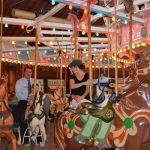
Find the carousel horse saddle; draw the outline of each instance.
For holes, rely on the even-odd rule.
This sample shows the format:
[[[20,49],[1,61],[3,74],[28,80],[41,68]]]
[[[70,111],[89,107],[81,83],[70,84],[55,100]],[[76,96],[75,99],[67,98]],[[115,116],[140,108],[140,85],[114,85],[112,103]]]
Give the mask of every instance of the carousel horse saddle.
[[[40,120],[45,116],[44,112],[43,112],[40,114],[35,114],[34,112],[30,112],[32,113],[29,113],[28,118],[28,122],[31,122],[34,117],[35,119],[35,117]]]
[[[108,102],[108,103],[104,108],[100,109],[96,106],[89,102],[84,102],[83,104],[82,102],[82,107],[80,111],[82,115],[83,114],[84,114],[88,115],[87,114],[100,119],[107,123],[113,120],[115,116],[115,111],[112,105],[114,103]]]
[[[4,121],[10,116],[11,112],[7,111],[3,112],[0,112],[0,120],[3,120]]]

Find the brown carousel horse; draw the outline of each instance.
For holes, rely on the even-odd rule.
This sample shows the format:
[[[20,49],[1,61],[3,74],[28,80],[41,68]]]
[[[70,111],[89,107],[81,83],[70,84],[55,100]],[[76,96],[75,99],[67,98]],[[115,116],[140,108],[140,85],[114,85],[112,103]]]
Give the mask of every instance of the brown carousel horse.
[[[130,85],[119,98],[119,103],[113,104],[113,108],[115,111],[115,115],[114,119],[109,122],[107,121],[100,122],[102,119],[97,112],[101,113],[99,108],[92,113],[92,105],[86,105],[82,108],[85,109],[86,107],[87,112],[83,115],[78,113],[68,114],[60,116],[56,125],[55,135],[56,139],[56,143],[59,150],[97,150],[105,148],[118,148],[121,150],[146,150],[150,149],[150,83],[149,62],[149,58],[145,58],[141,55],[137,62],[138,62],[137,66],[138,70],[137,71],[141,75],[137,74],[138,81],[135,77],[129,83]],[[111,110],[108,115],[107,113],[102,111],[105,117],[108,116],[108,117],[113,116]],[[93,114],[97,114],[98,118],[96,118]],[[93,120],[97,122],[93,123]]]
[[[8,105],[8,101],[7,88],[7,80],[9,79],[2,77],[4,78],[0,78],[0,138],[5,138],[9,141],[11,141],[13,150],[16,150],[16,138],[14,134],[13,133],[13,129],[14,121],[13,116]],[[1,144],[3,144],[2,142]],[[1,150],[1,146],[0,148]]]

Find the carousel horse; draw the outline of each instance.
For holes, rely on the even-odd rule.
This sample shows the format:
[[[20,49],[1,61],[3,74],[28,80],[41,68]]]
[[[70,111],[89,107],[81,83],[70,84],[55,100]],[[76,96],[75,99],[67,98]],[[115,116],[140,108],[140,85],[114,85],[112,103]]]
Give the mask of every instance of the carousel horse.
[[[13,116],[10,109],[8,105],[7,88],[7,77],[6,79],[5,77],[0,79],[0,138],[5,138],[9,141],[11,141],[12,145],[12,149],[14,150],[18,149],[16,147],[16,138],[13,132],[13,128],[14,122]]]
[[[36,140],[39,133],[39,131],[42,136],[42,142],[40,142],[40,146],[43,147],[45,146],[45,144],[47,137],[45,128],[44,124],[45,126],[45,120],[46,116],[45,114],[43,104],[44,106],[44,100],[46,96],[47,95],[40,91],[39,91],[35,94],[32,105],[28,109],[28,113],[25,115],[27,115],[26,120],[27,118],[28,125],[27,129],[29,129],[29,145],[31,140],[31,149],[34,149],[34,143],[36,143]],[[19,133],[18,138],[18,145],[22,144],[21,143],[21,136],[19,130],[18,133]]]
[[[97,150],[105,148],[118,148],[121,150],[147,150],[150,146],[150,73],[148,73],[150,69],[149,64],[149,58],[142,58],[136,67],[138,68],[137,72],[144,72],[137,76],[138,80],[134,79],[132,82],[129,82],[130,86],[129,86],[124,93],[119,95],[119,102],[113,104],[110,108],[108,112],[103,109],[102,113],[99,108],[95,109],[92,104],[83,104],[84,114],[76,113],[69,114],[60,116],[56,125],[55,135],[56,139],[56,143],[59,150]],[[108,119],[104,120],[107,117],[111,119],[108,123]],[[103,120],[100,124],[99,118]],[[100,97],[97,94],[96,92],[96,97]],[[92,120],[89,120],[89,115],[91,115],[90,118]],[[105,116],[101,117],[101,115],[102,114]],[[93,124],[93,120],[96,122]],[[144,65],[140,65],[144,63]],[[113,113],[115,110],[115,114]]]
[[[60,96],[63,94],[61,94],[61,90],[58,86],[56,89],[50,90],[49,89],[49,93],[48,95],[51,101],[50,109],[51,113],[51,115],[55,115],[55,112],[56,114],[60,112],[64,112],[65,109],[69,107],[69,96],[64,97]]]
[[[40,146],[43,147],[45,146],[45,144],[47,137],[44,124],[45,124],[45,116],[46,118],[43,107],[44,101],[44,100],[46,96],[43,92],[40,91],[36,93],[35,96],[33,103],[30,109],[29,116],[28,114],[29,129],[30,139],[35,143],[37,136],[39,133],[40,132],[42,136],[42,142],[40,142]]]

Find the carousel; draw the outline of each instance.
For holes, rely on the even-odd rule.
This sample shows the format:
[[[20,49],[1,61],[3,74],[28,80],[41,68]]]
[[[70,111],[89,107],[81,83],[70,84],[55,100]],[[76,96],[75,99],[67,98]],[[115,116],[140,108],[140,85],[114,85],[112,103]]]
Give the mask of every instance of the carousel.
[[[126,150],[150,150],[150,50],[150,0],[29,0],[1,0],[0,11],[1,16],[0,23],[0,94],[0,149],[5,150],[38,150],[42,149],[47,150]],[[18,100],[16,96],[15,86],[18,79],[22,77],[24,73],[23,71],[26,66],[30,66],[34,71],[33,77],[34,81],[32,92],[32,103],[27,106],[25,113],[23,138],[20,131],[22,127],[19,123]],[[69,64],[75,60],[81,61],[85,65],[85,70],[89,75],[88,83],[89,98],[78,101],[79,94],[76,96],[72,95],[70,80],[71,73],[74,73]],[[37,82],[41,86],[37,91]]]

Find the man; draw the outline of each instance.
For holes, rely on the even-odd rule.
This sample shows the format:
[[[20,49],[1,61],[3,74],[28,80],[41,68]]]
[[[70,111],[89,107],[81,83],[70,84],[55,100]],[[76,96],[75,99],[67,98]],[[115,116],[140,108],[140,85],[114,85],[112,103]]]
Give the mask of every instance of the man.
[[[25,114],[27,106],[28,101],[28,97],[31,92],[31,86],[34,82],[34,79],[30,77],[32,77],[32,68],[29,67],[29,66],[25,68],[24,71],[24,77],[20,78],[16,83],[15,92],[16,90],[16,96],[18,100],[19,121],[20,131],[21,137],[23,136],[24,130],[24,124]]]

